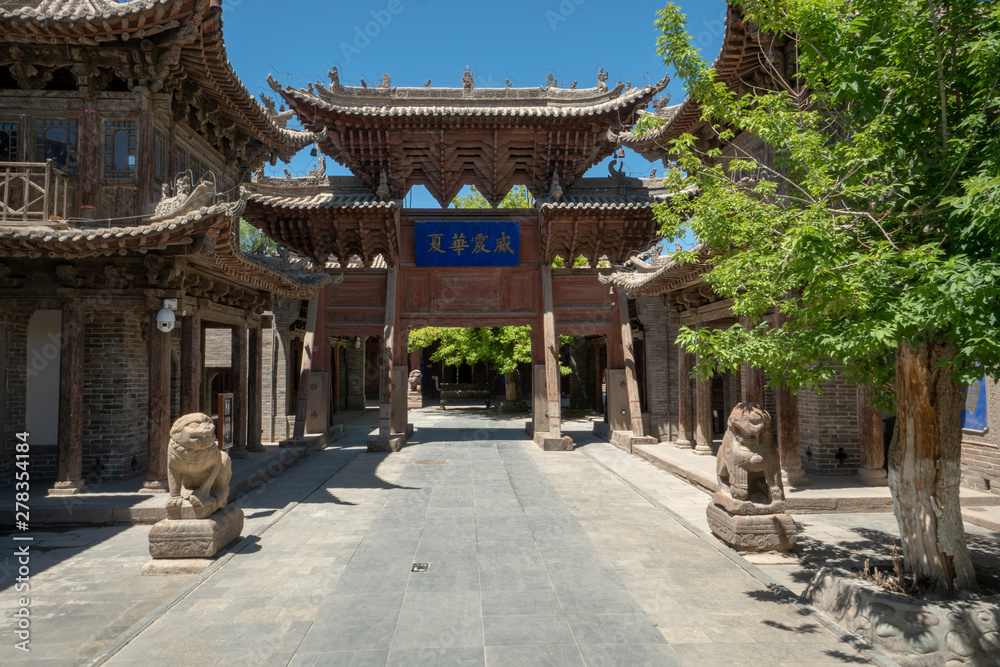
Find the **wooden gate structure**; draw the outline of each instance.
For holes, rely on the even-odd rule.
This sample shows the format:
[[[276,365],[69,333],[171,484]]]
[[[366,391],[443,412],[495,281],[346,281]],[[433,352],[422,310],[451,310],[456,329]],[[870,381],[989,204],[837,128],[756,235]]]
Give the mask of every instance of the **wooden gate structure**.
[[[642,438],[643,430],[626,296],[621,289],[600,283],[597,276],[651,245],[657,233],[651,204],[669,196],[656,179],[628,178],[612,164],[608,178],[584,178],[582,174],[618,149],[609,132],[627,128],[667,82],[637,88],[600,84],[599,88],[476,88],[471,73],[466,71],[463,88],[396,88],[386,76],[379,88],[341,86],[335,69],[329,82],[296,89],[269,82],[307,129],[319,133],[321,153],[346,166],[354,177],[328,177],[323,166],[304,178],[256,178],[244,216],[283,245],[345,275],[342,283],[324,288],[309,305],[301,387],[309,387],[307,372],[327,370],[330,336],[371,336],[381,338],[379,436],[368,444],[374,451],[395,451],[407,440],[407,332],[411,327],[529,325],[532,331],[533,395],[531,432],[543,449],[564,450],[574,445],[561,431],[557,334],[607,336],[608,354],[606,433],[617,432],[618,437]],[[515,223],[519,232],[516,263],[509,266],[429,266],[420,255],[420,225],[428,221],[468,231],[467,259],[475,232],[487,223]],[[533,209],[405,209],[404,198],[414,185],[423,185],[444,208],[465,185],[474,185],[494,207],[514,185],[526,185],[537,199]],[[552,269],[554,259],[561,256],[569,267],[577,256],[586,257],[591,268]],[[438,236],[438,252],[448,253],[453,239]],[[295,428],[301,437],[306,415],[300,412]]]

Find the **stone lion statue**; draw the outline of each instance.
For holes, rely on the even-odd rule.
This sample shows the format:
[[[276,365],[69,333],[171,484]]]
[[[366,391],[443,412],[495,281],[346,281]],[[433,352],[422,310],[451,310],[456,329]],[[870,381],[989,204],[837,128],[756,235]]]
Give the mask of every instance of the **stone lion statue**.
[[[409,391],[414,392],[420,392],[423,377],[423,373],[419,370],[415,370],[410,373],[408,377]]]
[[[753,403],[740,403],[732,411],[728,420],[728,427],[717,455],[717,470],[720,493],[736,501],[745,501],[758,505],[769,505],[775,502],[784,502],[784,495],[781,480],[779,454],[774,442],[771,417],[764,409]]]
[[[216,446],[215,429],[211,417],[202,413],[191,413],[178,418],[171,428],[168,452],[168,483],[170,496],[167,503],[168,518],[177,519],[198,519],[206,517],[227,505],[232,470],[230,456]]]

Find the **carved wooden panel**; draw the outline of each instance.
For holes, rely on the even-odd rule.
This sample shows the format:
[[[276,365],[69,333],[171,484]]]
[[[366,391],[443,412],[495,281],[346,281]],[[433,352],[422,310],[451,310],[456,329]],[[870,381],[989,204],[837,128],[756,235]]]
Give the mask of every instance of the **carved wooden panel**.
[[[502,310],[502,283],[493,272],[485,272],[480,268],[467,272],[437,275],[437,288],[435,296],[435,311],[440,312],[497,312]],[[468,275],[472,271],[476,271],[480,275]]]
[[[400,292],[403,312],[423,313],[430,311],[432,275],[428,273],[419,273],[410,271],[400,274]]]
[[[509,310],[516,312],[536,312],[538,308],[538,293],[539,271],[512,273],[509,277]]]

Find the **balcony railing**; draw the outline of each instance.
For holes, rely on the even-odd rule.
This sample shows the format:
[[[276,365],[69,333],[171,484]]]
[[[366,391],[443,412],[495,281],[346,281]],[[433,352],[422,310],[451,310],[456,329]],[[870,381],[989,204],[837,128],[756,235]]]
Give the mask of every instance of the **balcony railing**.
[[[63,220],[67,217],[67,206],[69,199],[69,189],[72,183],[67,173],[53,167],[52,160],[44,162],[0,162],[0,223],[34,223]]]

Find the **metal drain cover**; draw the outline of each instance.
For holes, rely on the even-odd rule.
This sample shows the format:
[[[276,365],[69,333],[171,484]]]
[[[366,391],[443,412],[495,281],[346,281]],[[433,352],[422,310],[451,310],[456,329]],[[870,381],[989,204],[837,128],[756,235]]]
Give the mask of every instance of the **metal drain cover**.
[[[414,563],[411,568],[411,572],[427,572],[429,568],[429,563]]]
[[[446,460],[419,460],[414,462],[415,464],[422,465],[440,465],[450,463],[450,461]]]

